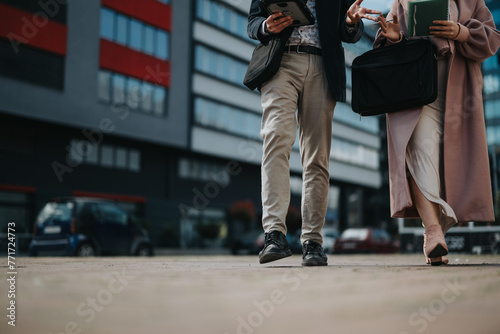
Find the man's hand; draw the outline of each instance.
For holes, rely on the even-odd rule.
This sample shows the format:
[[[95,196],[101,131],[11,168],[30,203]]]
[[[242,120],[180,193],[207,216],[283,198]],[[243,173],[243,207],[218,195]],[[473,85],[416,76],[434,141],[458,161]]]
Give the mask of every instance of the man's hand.
[[[370,15],[366,15],[369,14],[377,14],[378,16],[382,16],[382,12],[380,11],[365,8],[360,6],[363,1],[364,0],[356,0],[351,6],[347,12],[346,23],[350,25],[353,25],[358,22],[363,18],[377,22],[378,18],[374,16]]]
[[[267,29],[268,32],[272,34],[277,34],[281,32],[282,30],[291,25],[294,21],[292,17],[289,17],[285,16],[280,12],[270,15],[265,22]]]

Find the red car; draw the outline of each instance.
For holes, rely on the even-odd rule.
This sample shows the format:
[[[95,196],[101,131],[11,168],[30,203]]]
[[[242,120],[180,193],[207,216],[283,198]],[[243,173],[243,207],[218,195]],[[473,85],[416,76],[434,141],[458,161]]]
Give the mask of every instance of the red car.
[[[346,229],[336,241],[334,247],[334,253],[394,253],[399,251],[399,242],[392,240],[386,230],[375,228],[349,228],[351,229]]]

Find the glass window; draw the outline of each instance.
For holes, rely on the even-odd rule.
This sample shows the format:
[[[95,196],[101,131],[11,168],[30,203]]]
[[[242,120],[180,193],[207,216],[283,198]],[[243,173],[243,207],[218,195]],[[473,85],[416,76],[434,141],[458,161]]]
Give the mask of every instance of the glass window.
[[[147,112],[152,112],[153,110],[153,99],[154,85],[151,84],[144,81],[142,87],[141,92],[142,98],[141,109]]]
[[[129,151],[129,155],[128,166],[129,170],[134,171],[140,171],[140,160],[141,158],[140,151],[134,149],[130,149]]]
[[[70,202],[65,202],[61,203],[55,202],[49,202],[44,206],[42,210],[37,217],[37,224],[41,224],[48,220],[48,219],[62,221],[70,221],[72,217],[73,207],[74,209],[74,203]]]
[[[219,53],[199,45],[197,45],[195,51],[195,69],[199,71],[236,84],[242,85],[243,78],[248,64],[238,60]]]
[[[92,165],[97,165],[98,163],[99,146],[97,145],[93,145],[89,147],[89,150],[86,156],[85,157],[85,163]]]
[[[132,78],[128,78],[127,87],[127,105],[132,109],[138,109],[141,97],[140,95],[141,93],[141,83],[139,80]]]
[[[160,86],[156,86],[154,90],[154,113],[159,116],[163,116],[164,114],[164,110],[166,102],[166,89]]]
[[[117,26],[116,37],[116,42],[117,42],[123,45],[128,45],[128,24],[129,20],[124,16],[120,14],[117,14],[117,23],[116,28]]]
[[[127,151],[126,149],[121,147],[117,147],[115,151],[115,166],[118,168],[124,168],[124,170],[127,166]]]
[[[257,44],[258,42],[249,38],[247,34],[247,16],[233,9],[215,1],[207,0],[197,0],[196,9],[196,14],[197,18],[201,19],[222,29],[230,32],[239,37],[251,42],[252,43]]]
[[[111,73],[106,71],[99,71],[98,76],[98,98],[103,101],[108,102],[112,101],[111,100],[111,83],[110,85],[111,77]]]
[[[129,46],[137,50],[142,50],[143,32],[143,24],[139,21],[131,18],[130,23],[130,42]]]
[[[218,15],[219,10],[218,10],[219,5],[218,4],[211,1],[210,2],[210,22],[214,24],[216,24],[218,23],[219,13]]]
[[[113,103],[118,104],[124,103],[125,101],[125,92],[126,78],[123,76],[118,74],[114,74],[113,77]]]
[[[108,145],[102,145],[100,155],[100,163],[102,166],[109,167],[113,167],[113,147]]]
[[[107,39],[112,40],[114,40],[115,36],[115,12],[106,8],[101,8],[100,27],[100,36]]]
[[[156,49],[155,54],[158,58],[163,59],[168,59],[168,44],[169,46],[168,39],[168,34],[165,32],[157,29],[156,34]]]
[[[190,174],[189,172],[190,168],[190,160],[189,160],[185,158],[181,158],[179,161],[178,166],[178,173],[181,178],[189,178]]]
[[[144,31],[145,31],[144,38],[144,52],[153,55],[154,53],[155,34],[155,30],[153,27],[149,26],[145,26]]]
[[[97,210],[97,218],[104,221],[123,225],[127,225],[127,214],[121,209],[117,206],[110,204],[104,204],[98,203],[100,204],[96,204]]]
[[[71,150],[70,150],[69,154],[70,160],[76,163],[82,163],[83,161],[83,154],[80,152],[78,152],[78,146],[81,141],[75,140],[71,140],[70,145]]]

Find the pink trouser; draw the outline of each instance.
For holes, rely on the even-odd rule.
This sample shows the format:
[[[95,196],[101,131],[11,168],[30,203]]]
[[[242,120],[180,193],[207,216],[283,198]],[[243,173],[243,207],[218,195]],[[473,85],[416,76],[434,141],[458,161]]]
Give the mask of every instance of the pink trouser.
[[[330,94],[321,56],[304,53],[284,53],[279,73],[261,87],[261,98],[263,111],[261,131],[263,142],[262,173],[262,183],[263,227],[266,234],[277,229],[286,235],[287,231],[285,220],[290,201],[290,174],[289,159],[298,128],[301,159],[303,169],[302,180],[302,203],[301,207],[302,225],[301,242],[312,240],[322,243],[321,230],[324,224],[327,207],[329,184],[329,161],[332,138],[332,119],[336,102]]]

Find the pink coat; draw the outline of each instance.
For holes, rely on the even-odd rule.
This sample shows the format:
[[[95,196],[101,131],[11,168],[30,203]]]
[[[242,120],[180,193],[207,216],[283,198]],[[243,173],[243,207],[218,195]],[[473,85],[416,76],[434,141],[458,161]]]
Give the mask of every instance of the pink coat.
[[[482,95],[483,84],[480,63],[495,54],[500,45],[500,32],[496,30],[491,12],[487,9],[484,0],[456,0],[459,11],[458,22],[461,26],[461,31],[455,42],[450,41],[452,54],[449,58],[449,69],[443,134],[444,166],[444,199],[453,209],[459,221],[494,221],[494,217]],[[405,165],[405,154],[407,145],[421,113],[421,107],[402,112],[387,115],[387,121],[391,206],[391,216],[396,217],[413,218],[419,216],[411,198]],[[387,20],[397,13],[403,34],[407,35],[407,0],[395,0]],[[385,37],[378,35],[373,47],[378,47]],[[448,230],[451,226],[443,226],[444,231]]]

